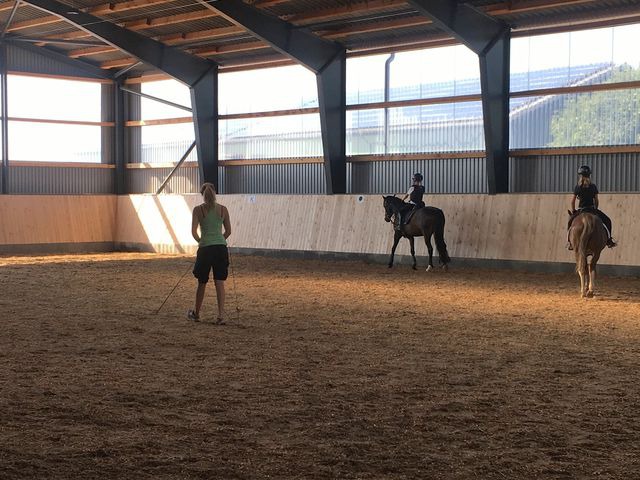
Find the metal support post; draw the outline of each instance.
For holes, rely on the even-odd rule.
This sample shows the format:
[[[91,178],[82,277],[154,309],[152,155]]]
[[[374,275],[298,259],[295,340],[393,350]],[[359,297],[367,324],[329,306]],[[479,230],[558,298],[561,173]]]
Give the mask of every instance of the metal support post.
[[[5,41],[0,41],[0,84],[1,118],[2,152],[1,190],[2,195],[8,193],[9,157],[8,134],[8,102],[7,73],[8,69],[7,64],[7,50]]]

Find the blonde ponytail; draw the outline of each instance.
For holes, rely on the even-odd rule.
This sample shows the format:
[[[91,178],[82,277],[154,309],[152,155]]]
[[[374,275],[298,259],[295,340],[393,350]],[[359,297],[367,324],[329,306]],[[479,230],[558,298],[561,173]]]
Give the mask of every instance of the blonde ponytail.
[[[591,184],[591,180],[590,177],[580,175],[578,181],[580,187],[587,187]]]
[[[214,185],[211,183],[207,182],[202,185],[200,192],[203,196],[207,212],[211,211],[215,207],[216,203],[216,193]]]

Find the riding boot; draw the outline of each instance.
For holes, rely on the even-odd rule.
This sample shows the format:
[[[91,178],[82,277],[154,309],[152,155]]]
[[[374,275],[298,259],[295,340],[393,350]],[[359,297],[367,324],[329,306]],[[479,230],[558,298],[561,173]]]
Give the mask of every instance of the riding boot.
[[[606,245],[609,248],[613,248],[617,246],[617,242],[611,237],[610,236],[607,240]]]
[[[573,251],[573,247],[570,241],[568,241],[566,245],[567,250]]]

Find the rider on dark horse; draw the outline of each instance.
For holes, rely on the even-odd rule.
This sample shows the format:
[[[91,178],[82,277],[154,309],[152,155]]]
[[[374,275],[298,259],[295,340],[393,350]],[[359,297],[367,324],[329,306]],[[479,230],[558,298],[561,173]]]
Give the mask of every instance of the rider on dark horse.
[[[607,230],[608,235],[608,239],[606,244],[608,248],[614,248],[617,244],[612,237],[612,225],[609,217],[598,209],[599,204],[598,195],[598,190],[595,184],[591,182],[591,170],[589,166],[584,165],[579,168],[578,172],[579,176],[578,183],[574,189],[573,196],[571,202],[571,212],[568,227],[569,229],[573,221],[581,212],[589,212],[595,214],[601,219]],[[568,241],[567,249],[573,250],[573,246]],[[579,202],[577,211],[575,208],[576,198]]]
[[[424,207],[423,196],[425,192],[424,186],[422,185],[423,177],[421,173],[415,173],[412,178],[412,184],[404,197],[402,198],[403,202],[409,197],[409,202],[404,205],[400,210],[399,215],[400,218],[396,217],[395,228],[396,230],[400,230],[401,226],[408,223],[414,213],[419,209]]]

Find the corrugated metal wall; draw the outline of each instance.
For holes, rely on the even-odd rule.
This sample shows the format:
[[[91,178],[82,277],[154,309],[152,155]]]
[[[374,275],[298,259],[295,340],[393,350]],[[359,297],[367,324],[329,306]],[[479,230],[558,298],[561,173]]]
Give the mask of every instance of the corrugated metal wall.
[[[129,193],[155,193],[161,184],[171,172],[172,167],[164,168],[130,168],[126,170],[126,180],[127,188]],[[164,189],[164,193],[194,193],[198,192],[201,184],[199,168],[195,165],[190,164],[188,165],[183,165],[174,175]],[[223,168],[219,167],[219,175],[222,175]]]
[[[125,130],[125,158],[127,163],[140,163],[142,158],[142,149],[141,145],[142,139],[142,127],[127,127]],[[125,119],[132,120],[141,120],[141,98],[132,94],[127,94],[125,97]],[[140,84],[127,85],[129,89],[140,92],[141,88]]]
[[[510,159],[510,192],[565,192],[572,191],[577,181],[577,169],[584,164],[591,166],[593,173],[593,179],[600,191],[615,192],[640,192],[640,153],[620,153],[618,154],[569,155],[545,156],[517,157]]]
[[[324,165],[319,163],[312,164],[251,165],[239,166],[226,166],[224,171],[223,193],[271,193],[294,194],[322,194],[326,193]]]
[[[485,193],[487,189],[485,158],[460,158],[458,159],[441,159],[406,161],[381,161],[356,163],[352,164],[352,193],[372,194],[395,193],[405,192],[411,183],[412,174],[416,172],[422,173],[425,179],[425,188],[428,193]]]
[[[219,167],[219,189],[221,193],[325,194],[326,190],[323,164],[276,164],[272,165],[251,165]],[[127,169],[127,183],[130,193],[154,193],[170,172],[172,167],[161,168],[135,168]],[[165,188],[164,193],[195,193],[199,191],[201,181],[199,169],[195,164],[185,164],[173,176]]]
[[[115,170],[111,168],[87,168],[40,166],[10,166],[8,174],[8,193],[13,194],[109,194],[114,192],[114,178]]]
[[[93,75],[83,68],[72,65],[73,61],[67,62],[58,61],[53,58],[46,56],[37,54],[28,47],[22,48],[18,45],[12,44],[7,44],[8,60],[8,70],[32,73],[71,76],[87,78],[100,78]]]

